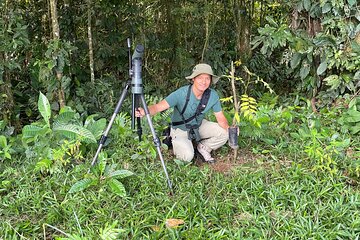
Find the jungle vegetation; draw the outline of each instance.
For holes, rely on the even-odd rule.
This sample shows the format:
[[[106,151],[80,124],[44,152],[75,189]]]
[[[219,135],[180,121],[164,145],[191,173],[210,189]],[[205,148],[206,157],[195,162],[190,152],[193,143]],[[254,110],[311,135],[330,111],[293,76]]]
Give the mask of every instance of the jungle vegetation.
[[[132,1],[98,0],[1,0],[0,8],[0,239],[358,239],[360,234],[360,136],[360,3],[355,0],[137,0]],[[215,153],[218,162],[212,166],[200,163],[185,165],[173,157],[170,150],[161,146],[174,190],[170,192],[146,121],[142,120],[143,136],[142,142],[131,128],[131,97],[127,98],[115,120],[97,163],[89,172],[90,163],[129,76],[129,49],[131,54],[138,43],[145,47],[142,69],[145,98],[149,105],[159,101],[173,90],[188,83],[186,79],[194,65],[201,62],[209,63],[221,78],[214,87],[221,97],[223,109],[230,123],[239,126],[239,150],[224,146]],[[153,116],[152,120],[159,137],[168,124],[170,111]]]

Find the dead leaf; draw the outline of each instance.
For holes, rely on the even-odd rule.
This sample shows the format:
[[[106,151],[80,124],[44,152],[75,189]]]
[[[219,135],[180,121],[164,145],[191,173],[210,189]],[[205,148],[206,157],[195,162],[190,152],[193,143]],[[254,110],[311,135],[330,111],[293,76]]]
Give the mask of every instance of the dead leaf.
[[[160,230],[160,226],[154,225],[155,226],[151,226],[151,229],[156,232],[159,232]]]
[[[168,228],[175,228],[179,226],[180,225],[184,224],[184,220],[180,219],[167,219],[165,223]]]

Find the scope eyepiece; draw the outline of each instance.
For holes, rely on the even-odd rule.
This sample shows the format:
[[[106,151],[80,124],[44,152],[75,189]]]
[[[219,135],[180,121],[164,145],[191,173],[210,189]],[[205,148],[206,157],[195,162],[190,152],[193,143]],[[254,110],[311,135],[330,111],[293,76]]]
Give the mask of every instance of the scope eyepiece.
[[[137,45],[135,49],[134,53],[132,57],[132,61],[133,60],[137,58],[142,58],[144,51],[144,46],[142,45]]]

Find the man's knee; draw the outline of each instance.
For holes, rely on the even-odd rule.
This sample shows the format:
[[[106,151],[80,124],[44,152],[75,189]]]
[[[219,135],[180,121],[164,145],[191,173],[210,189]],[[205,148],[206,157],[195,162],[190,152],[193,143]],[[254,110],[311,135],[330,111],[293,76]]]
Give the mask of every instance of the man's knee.
[[[228,130],[221,128],[221,130],[219,132],[219,140],[220,138],[222,142],[226,143],[228,140],[229,139]]]
[[[185,151],[177,150],[179,151],[175,151],[175,154],[177,158],[183,161],[190,162],[191,162],[194,157],[194,151]]]

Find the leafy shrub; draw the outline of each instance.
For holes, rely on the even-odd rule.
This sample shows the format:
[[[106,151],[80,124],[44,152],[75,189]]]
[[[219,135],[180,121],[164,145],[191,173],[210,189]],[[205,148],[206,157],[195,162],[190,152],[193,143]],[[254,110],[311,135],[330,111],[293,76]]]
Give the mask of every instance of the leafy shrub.
[[[92,186],[97,186],[101,189],[107,188],[117,195],[121,197],[125,197],[126,195],[125,187],[123,185],[118,179],[121,179],[133,175],[132,171],[124,170],[116,170],[117,164],[107,164],[106,162],[107,158],[106,153],[102,152],[99,156],[98,164],[91,168],[91,174],[87,174],[84,179],[80,180],[71,186],[69,193],[74,193],[82,191]]]
[[[41,92],[39,96],[38,107],[39,111],[43,118],[44,119],[23,127],[22,138],[27,158],[31,159],[35,159],[39,161],[35,170],[48,171],[55,162],[60,165],[65,165],[72,159],[82,159],[82,154],[80,148],[91,144],[96,143],[96,139],[100,136],[103,129],[106,123],[106,119],[102,119],[95,121],[94,116],[90,116],[86,119],[84,124],[82,124],[79,115],[69,108],[65,108],[61,110],[59,115],[51,119],[51,113],[49,101]]]

